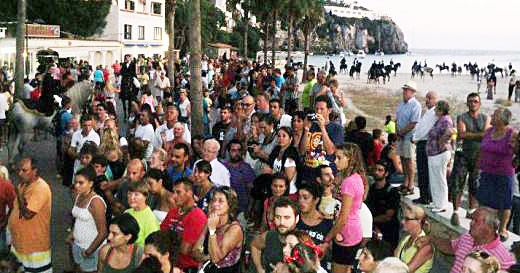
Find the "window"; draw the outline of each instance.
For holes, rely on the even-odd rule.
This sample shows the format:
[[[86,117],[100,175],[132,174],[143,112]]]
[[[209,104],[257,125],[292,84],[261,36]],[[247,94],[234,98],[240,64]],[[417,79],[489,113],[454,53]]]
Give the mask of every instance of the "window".
[[[144,40],[145,38],[145,28],[146,27],[142,26],[137,27],[139,28],[139,38],[137,39],[141,40]]]
[[[162,28],[158,27],[154,27],[154,40],[162,40]]]
[[[152,2],[152,6],[151,4],[152,9],[152,13],[156,15],[161,15],[162,13],[162,5],[163,4],[159,3]]]
[[[134,11],[135,9],[135,2],[131,0],[126,0],[125,3],[125,8],[126,10],[130,10]]]
[[[132,26],[127,24],[125,24],[124,27],[124,39],[130,40],[131,38],[132,40]]]

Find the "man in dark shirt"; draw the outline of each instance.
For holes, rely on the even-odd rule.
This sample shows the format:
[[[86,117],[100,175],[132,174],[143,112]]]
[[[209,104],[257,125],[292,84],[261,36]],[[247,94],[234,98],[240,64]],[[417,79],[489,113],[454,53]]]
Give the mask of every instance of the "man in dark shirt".
[[[373,175],[375,182],[372,187],[371,186],[365,203],[369,208],[373,216],[373,221],[374,225],[383,235],[383,239],[391,244],[392,248],[396,248],[399,237],[399,222],[397,218],[397,212],[399,208],[400,197],[397,188],[392,188],[390,184],[386,182],[387,170],[387,164],[383,161],[376,161]]]
[[[222,148],[223,146],[224,148],[224,143],[226,139],[226,134],[227,134],[231,124],[232,111],[231,106],[226,104],[220,110],[220,121],[219,121],[213,126],[212,133],[213,137],[218,140]]]
[[[331,111],[332,103],[326,95],[316,97],[315,108],[315,121],[307,120],[304,122],[305,130],[301,144],[300,150],[305,151],[305,162],[303,170],[303,176],[305,181],[314,182],[316,177],[318,176],[318,167],[321,165],[328,165],[332,167],[335,172],[336,168],[334,161],[335,161],[335,155],[336,145],[342,145],[344,142],[343,128],[338,124],[330,121],[329,116]]]
[[[372,154],[374,146],[373,139],[372,135],[365,130],[366,126],[366,118],[362,116],[357,116],[354,121],[356,125],[356,129],[350,133],[345,135],[345,142],[351,142],[356,143],[361,149],[365,163],[365,168],[373,164],[370,159],[371,159],[370,155]]]

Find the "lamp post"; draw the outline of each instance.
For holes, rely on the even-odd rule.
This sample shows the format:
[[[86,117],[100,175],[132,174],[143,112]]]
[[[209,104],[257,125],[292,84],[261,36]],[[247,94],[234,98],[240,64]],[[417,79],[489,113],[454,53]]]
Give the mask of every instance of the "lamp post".
[[[15,88],[15,94],[21,94],[23,90],[24,82],[24,49],[24,40],[26,33],[26,0],[18,0],[17,26],[16,33],[16,56],[15,77],[16,81]]]

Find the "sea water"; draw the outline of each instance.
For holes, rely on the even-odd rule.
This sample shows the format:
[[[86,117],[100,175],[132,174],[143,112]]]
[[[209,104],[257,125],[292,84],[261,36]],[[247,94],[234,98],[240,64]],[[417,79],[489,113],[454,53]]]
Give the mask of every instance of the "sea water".
[[[484,67],[491,63],[493,63],[499,67],[506,68],[511,62],[513,69],[520,70],[520,51],[464,50],[450,50],[428,49],[411,49],[407,54],[387,54],[383,56],[368,55],[361,59],[357,58],[362,64],[362,72],[366,73],[374,61],[384,61],[385,65],[389,64],[391,60],[395,63],[400,63],[401,66],[397,73],[411,73],[411,67],[415,61],[422,63],[422,66],[426,62],[428,66],[434,68],[434,73],[438,75],[439,69],[435,66],[444,64],[451,68],[452,63],[455,63],[462,68],[464,74],[469,73],[464,69],[464,64],[473,63],[477,63],[480,67]],[[324,55],[309,56],[308,61],[310,65],[321,68],[324,67],[327,60],[331,60],[339,73],[341,57],[340,55],[329,56]],[[355,56],[345,57],[349,69],[353,62]],[[448,73],[444,69],[443,74]]]

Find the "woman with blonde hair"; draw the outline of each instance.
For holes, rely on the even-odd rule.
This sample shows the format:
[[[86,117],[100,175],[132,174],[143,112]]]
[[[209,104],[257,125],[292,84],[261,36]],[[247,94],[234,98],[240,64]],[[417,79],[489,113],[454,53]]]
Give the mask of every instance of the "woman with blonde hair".
[[[407,264],[409,268],[409,272],[422,273],[430,272],[433,262],[433,249],[431,244],[427,244],[419,246],[416,241],[421,237],[426,236],[426,234],[423,229],[426,222],[426,216],[424,208],[412,205],[405,205],[401,222],[405,234],[395,251],[394,255]]]
[[[478,250],[472,252],[466,256],[463,266],[463,273],[495,273],[500,272],[500,263],[498,259],[494,256],[492,256],[488,253],[482,250]]]
[[[362,235],[361,222],[359,212],[363,201],[366,194],[368,185],[364,165],[364,161],[361,150],[358,145],[351,143],[345,143],[345,145],[336,148],[335,154],[336,158],[335,163],[339,174],[338,176],[342,181],[340,190],[342,206],[336,222],[324,241],[321,248],[324,249],[328,247],[332,240],[332,258],[333,262],[332,269],[333,272],[351,272],[357,251],[361,245],[362,239]]]

